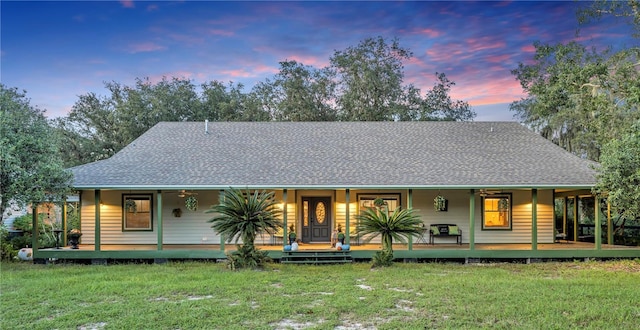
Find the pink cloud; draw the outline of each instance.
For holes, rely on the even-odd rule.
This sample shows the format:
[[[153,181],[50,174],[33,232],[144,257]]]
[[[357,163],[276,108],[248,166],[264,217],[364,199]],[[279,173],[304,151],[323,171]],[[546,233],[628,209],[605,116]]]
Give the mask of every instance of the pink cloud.
[[[278,68],[261,64],[254,66],[231,70],[223,70],[219,72],[232,78],[249,78],[258,77],[262,76],[266,74],[275,74],[279,71]]]
[[[425,29],[421,29],[416,31],[418,34],[425,35],[429,37],[434,38],[438,37],[442,35],[442,33],[443,32],[432,29],[426,28]]]
[[[134,8],[135,6],[134,2],[131,0],[121,0],[120,2],[124,8]]]
[[[523,25],[519,27],[519,31],[525,36],[531,36],[536,35],[535,29],[530,26],[524,25]]]
[[[494,55],[486,57],[486,61],[493,63],[502,63],[507,60],[511,58],[511,55],[505,54],[503,55]]]
[[[442,44],[436,45],[432,47],[425,51],[425,55],[429,56],[429,60],[441,63],[446,63],[455,64],[470,58],[473,56],[472,52],[469,48],[462,45],[463,44],[450,43],[448,44]]]
[[[506,42],[502,40],[495,40],[491,37],[483,37],[479,38],[468,39],[464,41],[469,47],[469,52],[475,52],[483,50],[491,49],[495,49],[506,48]]]
[[[458,84],[452,88],[451,95],[452,99],[461,99],[467,101],[471,106],[485,105],[499,103],[510,103],[520,99],[525,96],[519,83],[513,76],[506,76],[502,77],[498,77],[481,81],[469,82],[453,80]]]
[[[223,74],[234,78],[245,78],[254,77],[255,75],[249,72],[244,69],[236,69],[234,70],[223,70],[219,72]]]
[[[319,58],[315,56],[295,55],[288,55],[287,57],[286,55],[286,60],[292,60],[305,65],[313,66],[317,68],[325,67],[329,65],[329,63],[328,59],[319,59]]]
[[[131,53],[152,52],[157,51],[164,50],[167,48],[166,47],[156,44],[152,42],[143,42],[143,43],[131,45],[129,47],[128,52]]]
[[[521,46],[520,50],[525,53],[535,53],[535,47],[532,45],[527,45],[522,47]]]

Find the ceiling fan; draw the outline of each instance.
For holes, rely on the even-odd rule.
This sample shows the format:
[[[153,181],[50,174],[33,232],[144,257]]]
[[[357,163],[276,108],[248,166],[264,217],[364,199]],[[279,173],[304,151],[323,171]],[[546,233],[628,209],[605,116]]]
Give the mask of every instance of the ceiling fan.
[[[187,190],[180,190],[177,192],[173,192],[171,193],[176,193],[178,197],[183,198],[189,196],[198,195],[198,193],[186,191]]]
[[[480,196],[484,197],[489,195],[493,195],[499,193],[499,191],[494,190],[480,189],[478,192]]]

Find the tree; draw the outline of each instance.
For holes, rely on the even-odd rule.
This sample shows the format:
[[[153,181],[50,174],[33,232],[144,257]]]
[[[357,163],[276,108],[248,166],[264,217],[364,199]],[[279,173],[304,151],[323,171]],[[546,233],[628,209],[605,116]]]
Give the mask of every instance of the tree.
[[[318,69],[293,61],[280,62],[280,71],[272,81],[268,79],[255,86],[253,91],[262,101],[264,107],[270,112],[273,119],[279,121],[334,121],[337,117],[336,110],[333,105],[335,89],[334,74],[332,70],[328,68]]]
[[[435,73],[437,81],[432,89],[426,92],[424,99],[420,98],[420,91],[411,86],[408,90],[407,100],[408,109],[408,116],[410,120],[425,121],[433,121],[437,120],[452,121],[468,121],[473,119],[477,115],[471,109],[467,102],[459,100],[453,101],[449,94],[455,83],[447,78],[445,73]]]
[[[404,78],[403,61],[411,58],[412,54],[409,50],[400,46],[398,39],[393,39],[390,44],[382,37],[364,39],[355,47],[350,47],[342,51],[336,51],[330,59],[331,65],[338,73],[340,82],[339,86],[340,94],[337,101],[341,108],[341,119],[348,121],[373,121],[394,120],[394,115],[398,113],[403,102],[404,90],[402,83]]]
[[[585,24],[594,21],[598,21],[607,16],[611,16],[621,20],[626,21],[629,26],[633,26],[635,30],[634,37],[640,37],[640,0],[633,0],[621,1],[617,0],[613,1],[609,0],[596,0],[590,2],[590,6],[586,7],[580,8],[577,13],[578,20],[580,24]]]
[[[404,69],[403,61],[410,59],[413,55],[410,50],[401,46],[398,39],[388,41],[381,37],[365,39],[355,47],[350,47],[342,51],[336,51],[330,59],[332,72],[336,72],[338,82],[335,103],[339,105],[339,119],[347,121],[422,120],[471,120],[475,116],[467,102],[451,100],[449,94],[451,87],[456,84],[449,80],[444,73],[436,73],[437,82],[432,90],[426,92],[423,98],[419,89],[412,85],[403,85]]]
[[[357,227],[357,231],[360,236],[367,236],[367,242],[376,237],[380,236],[382,243],[382,251],[374,260],[374,264],[387,265],[393,260],[393,240],[403,241],[409,237],[421,235],[422,231],[421,227],[422,221],[419,216],[415,214],[413,209],[402,209],[398,207],[390,214],[386,207],[382,206],[381,207],[367,208],[355,217],[358,222]]]
[[[5,212],[11,203],[23,207],[30,203],[37,203],[47,201],[61,201],[70,189],[71,174],[65,171],[58,151],[54,131],[47,121],[42,110],[32,107],[24,92],[20,92],[15,88],[9,88],[0,83],[0,215],[4,217]]]
[[[65,165],[72,166],[108,158],[123,148],[159,122],[164,121],[203,121],[207,119],[215,121],[263,121],[271,119],[268,112],[262,110],[259,100],[252,94],[243,93],[244,85],[231,83],[227,86],[217,81],[201,84],[202,95],[197,94],[196,87],[191,80],[166,77],[154,84],[147,79],[136,79],[135,86],[127,86],[117,82],[108,82],[104,84],[109,93],[106,97],[92,93],[81,95],[74,105],[69,115],[54,122],[61,140],[60,148],[65,156]]]
[[[526,98],[511,104],[510,109],[516,112],[522,122],[537,130],[545,137],[569,151],[596,161],[599,159],[601,147],[608,141],[615,138],[640,116],[637,100],[640,94],[640,77],[636,63],[638,56],[638,50],[631,50],[611,55],[609,51],[599,53],[574,42],[568,44],[546,45],[538,42],[534,44],[536,51],[533,65],[520,63],[518,68],[512,71],[528,94]]]
[[[614,212],[620,215],[626,220],[640,219],[640,120],[637,120],[633,126],[619,139],[612,140],[604,146],[602,155],[600,160],[601,166],[597,168],[598,174],[598,182],[595,189],[595,193],[605,196],[611,205]]]
[[[229,242],[237,243],[241,238],[242,244],[235,253],[228,256],[231,268],[253,267],[261,267],[267,256],[256,249],[254,244],[256,236],[261,233],[273,235],[283,228],[283,224],[278,218],[281,212],[274,197],[274,192],[256,191],[252,194],[248,189],[245,193],[241,190],[232,188],[224,191],[220,198],[219,204],[211,206],[205,213],[215,213],[216,215],[207,222],[212,223],[212,228]]]
[[[202,114],[189,120],[203,121],[207,119],[214,121],[267,121],[271,119],[269,112],[262,109],[259,99],[251,93],[247,94],[243,92],[244,85],[240,83],[236,84],[230,83],[226,86],[222,83],[218,81],[212,81],[201,85],[202,91]]]
[[[124,147],[129,141],[124,134],[120,134],[122,127],[117,117],[112,103],[109,99],[97,96],[94,92],[80,96],[78,101],[74,104],[70,114],[66,117],[55,119],[53,123],[60,139],[59,147],[66,166],[73,166],[108,158]]]
[[[517,77],[528,96],[521,100],[511,104],[511,110],[516,112],[522,121],[540,132],[544,136],[577,155],[598,161],[602,147],[609,141],[620,137],[640,116],[640,49],[636,44],[615,51],[611,49],[598,52],[575,42],[566,44],[548,45],[536,41],[535,63],[527,65],[520,63],[518,69],[511,71]],[[637,32],[640,31],[640,4],[639,0],[617,1],[596,0],[577,10],[578,24],[599,22],[606,18],[614,18],[622,21]],[[606,26],[600,25],[601,34],[605,32]]]

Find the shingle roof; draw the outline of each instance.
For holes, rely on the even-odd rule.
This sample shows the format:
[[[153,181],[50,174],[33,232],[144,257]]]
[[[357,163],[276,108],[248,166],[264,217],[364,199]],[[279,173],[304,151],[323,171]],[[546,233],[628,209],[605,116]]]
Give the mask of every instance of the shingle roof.
[[[517,123],[511,122],[211,122],[205,135],[205,122],[161,122],[109,159],[72,168],[77,188],[150,188],[223,189],[229,187],[302,188],[419,187],[468,187],[472,188],[507,187],[592,187],[596,181],[592,163],[571,154]]]

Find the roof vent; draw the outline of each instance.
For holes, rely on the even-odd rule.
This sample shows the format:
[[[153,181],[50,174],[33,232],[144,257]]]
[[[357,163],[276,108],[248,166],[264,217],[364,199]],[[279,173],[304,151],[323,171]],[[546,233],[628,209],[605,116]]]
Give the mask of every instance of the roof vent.
[[[205,134],[206,134],[210,133],[208,131],[208,119],[205,119]]]

